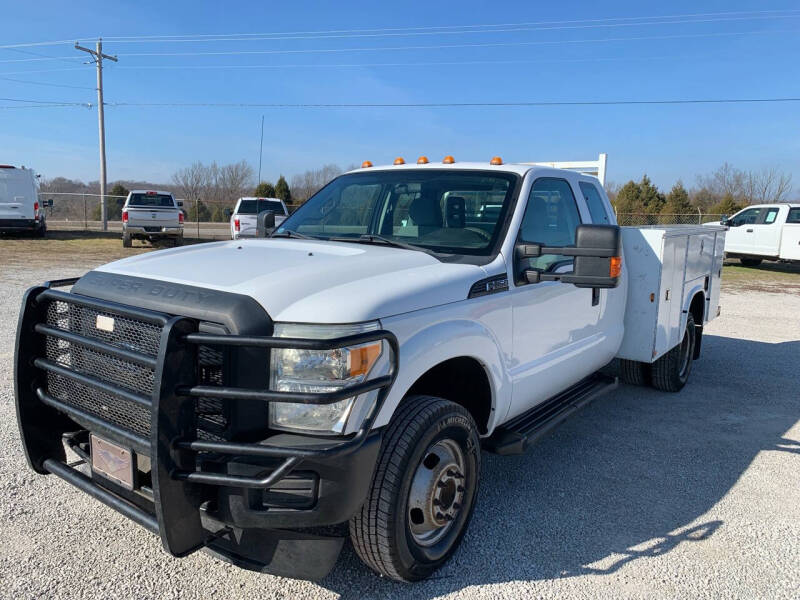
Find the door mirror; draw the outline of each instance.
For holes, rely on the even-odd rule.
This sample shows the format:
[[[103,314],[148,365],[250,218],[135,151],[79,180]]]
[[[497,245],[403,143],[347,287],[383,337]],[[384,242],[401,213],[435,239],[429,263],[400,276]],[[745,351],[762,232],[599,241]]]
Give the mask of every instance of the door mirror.
[[[177,205],[179,208],[184,206],[184,202],[181,200],[177,200]]]
[[[227,208],[223,211],[226,219],[230,219],[233,213],[232,209],[228,208]]]
[[[257,220],[257,237],[266,237],[275,227],[275,212],[270,210],[265,210],[258,213]]]
[[[720,220],[720,224],[724,226],[730,226],[730,220],[728,216],[729,215],[722,215]]]
[[[53,200],[51,199],[45,199],[43,203],[44,207],[51,208],[53,207]]]
[[[576,228],[575,245],[566,247],[547,247],[537,244],[518,244],[516,248],[517,259],[533,258],[546,254],[554,254],[574,257],[574,269],[572,273],[557,274],[544,272],[534,269],[524,269],[519,273],[518,282],[527,283],[537,283],[541,281],[559,281],[573,284],[577,287],[586,288],[613,288],[617,286],[621,272],[621,230],[619,226],[611,225],[581,225]]]

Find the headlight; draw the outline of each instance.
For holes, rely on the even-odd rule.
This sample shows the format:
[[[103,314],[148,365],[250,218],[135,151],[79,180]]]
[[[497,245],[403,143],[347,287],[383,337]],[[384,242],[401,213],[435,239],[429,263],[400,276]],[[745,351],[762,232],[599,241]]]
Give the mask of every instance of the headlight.
[[[363,382],[383,352],[383,342],[379,341],[360,345],[328,350],[272,349],[271,362],[271,389],[278,391],[317,393],[331,392]],[[269,410],[271,426],[276,429],[298,430],[321,433],[343,433],[357,398],[353,397],[328,405],[305,404],[286,402],[271,402]],[[380,329],[377,321],[353,325],[341,325],[275,324],[275,337],[290,337],[320,339],[329,339]]]

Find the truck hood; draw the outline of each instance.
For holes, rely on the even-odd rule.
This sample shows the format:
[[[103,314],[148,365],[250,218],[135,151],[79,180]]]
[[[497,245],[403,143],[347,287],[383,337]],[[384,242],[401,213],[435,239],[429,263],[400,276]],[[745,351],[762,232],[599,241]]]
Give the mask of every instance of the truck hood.
[[[97,269],[101,272],[133,276],[247,295],[261,304],[274,321],[317,323],[350,323],[376,319],[467,299],[471,285],[487,275],[483,268],[473,265],[444,263],[424,252],[372,245],[283,238],[209,243],[143,254],[110,263]]]

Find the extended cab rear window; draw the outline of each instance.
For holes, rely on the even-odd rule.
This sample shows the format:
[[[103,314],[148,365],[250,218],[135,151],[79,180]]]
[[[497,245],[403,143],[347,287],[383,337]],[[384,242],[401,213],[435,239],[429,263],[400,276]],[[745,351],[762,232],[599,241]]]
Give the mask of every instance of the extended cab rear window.
[[[154,207],[175,208],[174,198],[168,194],[141,194],[135,193],[130,196],[128,203],[128,206],[133,207]]]
[[[786,223],[800,224],[800,208],[791,208],[788,215]]]
[[[283,206],[280,201],[266,200],[242,200],[237,211],[237,214],[252,214],[254,215],[267,210],[280,214],[284,214]]]

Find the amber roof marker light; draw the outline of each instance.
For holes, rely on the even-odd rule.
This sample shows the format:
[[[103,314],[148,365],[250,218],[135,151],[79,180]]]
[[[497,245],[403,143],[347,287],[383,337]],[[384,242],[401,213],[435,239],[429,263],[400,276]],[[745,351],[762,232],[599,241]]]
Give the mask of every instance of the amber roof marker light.
[[[417,161],[417,164],[428,164],[429,162],[428,158],[425,156],[420,156]]]
[[[361,168],[369,168],[373,166],[372,162],[368,160],[367,160],[362,163]]]
[[[501,157],[497,156],[494,156],[490,161],[490,165],[493,165],[498,166],[503,164],[503,161]]]
[[[453,164],[455,163],[455,159],[450,155],[446,155],[442,161],[443,164]]]
[[[396,165],[402,165],[406,163],[402,157],[398,157],[394,160],[393,164]]]

